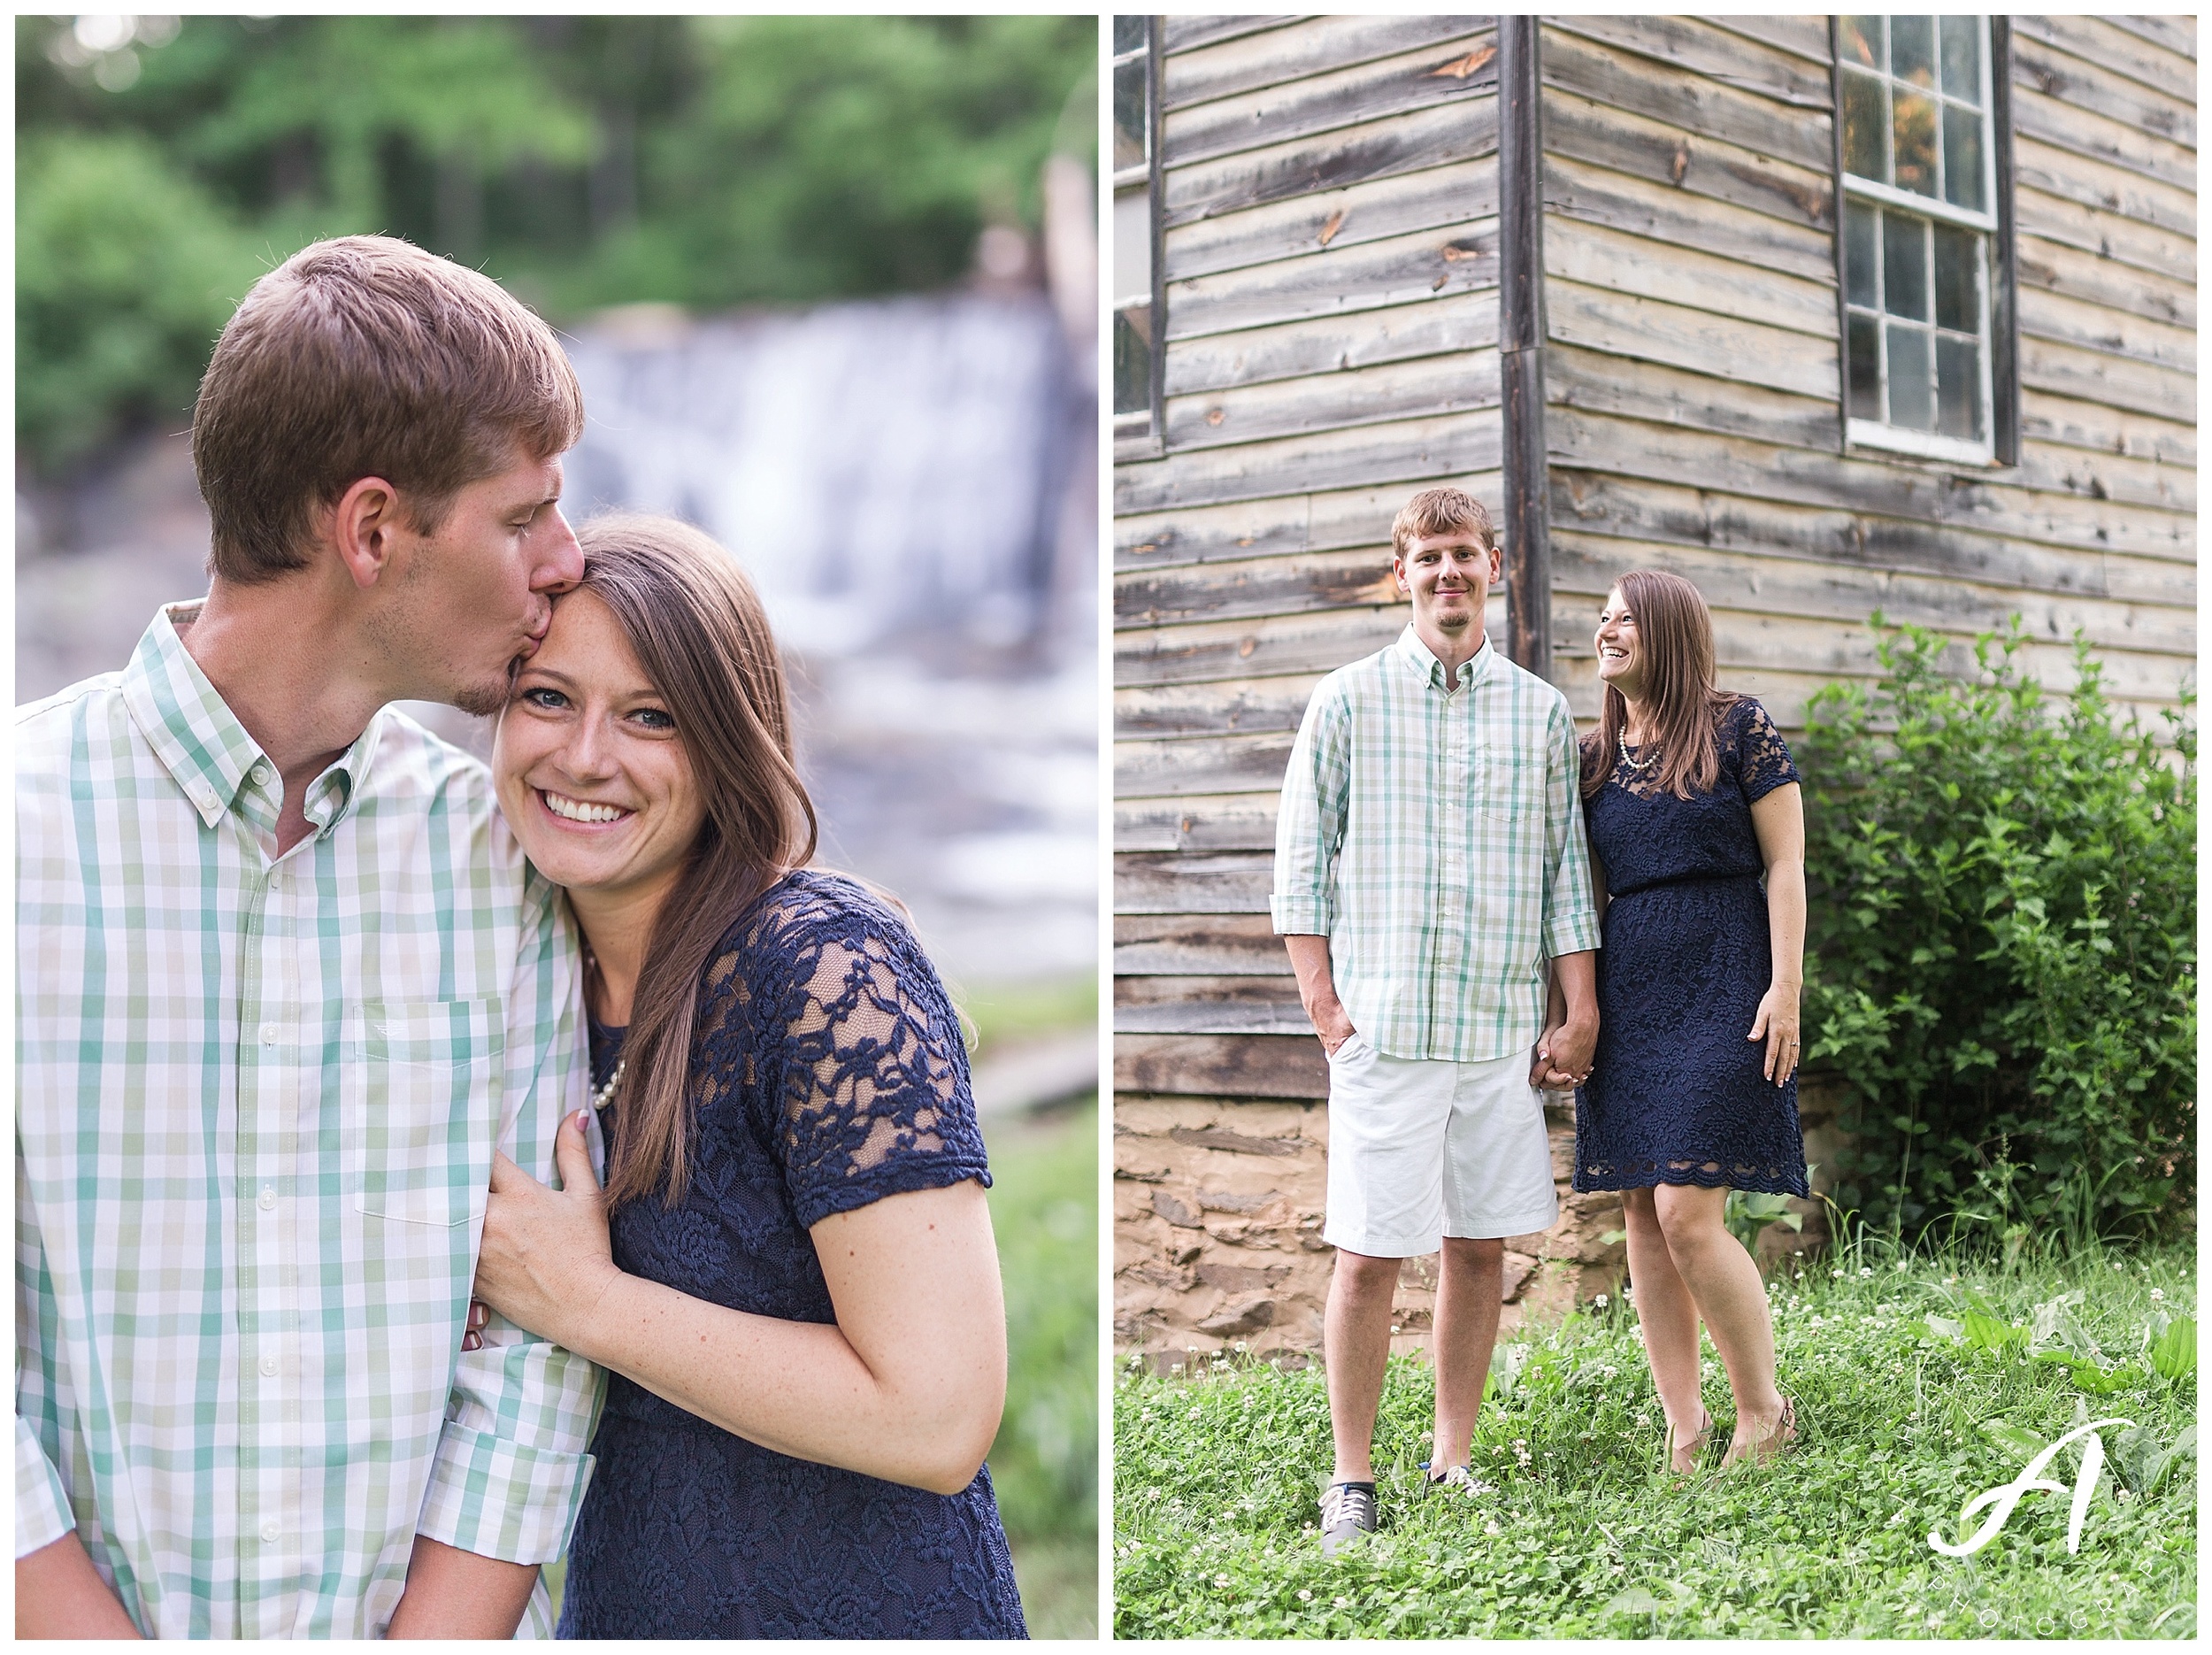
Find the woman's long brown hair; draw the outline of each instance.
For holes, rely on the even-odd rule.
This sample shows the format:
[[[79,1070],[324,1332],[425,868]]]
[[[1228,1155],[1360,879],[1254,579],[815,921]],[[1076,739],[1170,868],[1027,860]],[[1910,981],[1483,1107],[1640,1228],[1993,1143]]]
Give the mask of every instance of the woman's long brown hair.
[[[701,977],[721,937],[750,902],[815,853],[818,827],[813,806],[794,763],[787,686],[779,653],[758,595],[732,554],[700,530],[673,519],[615,512],[588,520],[577,530],[586,563],[580,589],[594,594],[611,609],[674,723],[704,809],[704,821],[685,867],[654,921],[635,989],[610,1150],[607,1200],[616,1205],[665,1187],[671,1206],[686,1189],[691,1116],[689,1072]]]
[[[1657,785],[1683,799],[1712,789],[1720,774],[1716,734],[1718,714],[1739,697],[1715,687],[1716,654],[1710,613],[1697,587],[1678,574],[1645,568],[1626,573],[1615,583],[1636,626],[1643,661],[1647,721],[1644,747],[1658,753]],[[1609,683],[1603,688],[1599,730],[1581,742],[1581,794],[1586,801],[1601,789],[1609,775],[1627,724],[1626,699]]]

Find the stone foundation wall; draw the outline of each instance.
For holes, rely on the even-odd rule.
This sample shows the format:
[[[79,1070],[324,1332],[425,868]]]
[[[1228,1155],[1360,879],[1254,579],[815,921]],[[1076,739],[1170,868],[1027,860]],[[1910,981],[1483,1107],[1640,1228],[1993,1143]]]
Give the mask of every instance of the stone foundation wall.
[[[1321,1241],[1325,1187],[1326,1110],[1323,1103],[1120,1093],[1115,1099],[1115,1339],[1118,1351],[1163,1366],[1238,1343],[1263,1357],[1317,1353],[1333,1251]],[[1547,1120],[1562,1217],[1548,1232],[1507,1238],[1501,1336],[1532,1318],[1554,1319],[1600,1292],[1617,1291],[1626,1272],[1620,1197],[1611,1193],[1576,1194],[1570,1186],[1573,1138],[1571,1098],[1548,1098]],[[1395,1301],[1394,1350],[1425,1348],[1432,1318],[1438,1255],[1406,1259]],[[1798,1201],[1802,1232],[1775,1224],[1760,1238],[1762,1264],[1823,1243],[1819,1203]],[[1801,1111],[1809,1150],[1833,1144],[1832,1111],[1816,1077],[1801,1087]],[[1815,1188],[1827,1184],[1828,1166],[1816,1171]]]

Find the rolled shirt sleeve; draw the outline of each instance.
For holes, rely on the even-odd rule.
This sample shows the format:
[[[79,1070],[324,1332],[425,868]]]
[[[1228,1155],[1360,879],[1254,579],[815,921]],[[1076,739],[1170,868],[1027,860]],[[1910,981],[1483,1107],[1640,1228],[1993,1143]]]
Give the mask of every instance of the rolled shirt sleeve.
[[[15,1512],[15,1555],[19,1559],[58,1541],[75,1531],[76,1522],[62,1482],[32,1425],[19,1413],[16,1417],[17,1477]]]
[[[1271,907],[1273,931],[1279,935],[1330,935],[1335,915],[1333,866],[1343,839],[1349,778],[1348,711],[1333,677],[1317,688],[1304,713],[1286,770],[1279,808]]]
[[[1601,943],[1579,788],[1579,757],[1572,720],[1563,700],[1553,709],[1546,797],[1546,883],[1543,925],[1546,953],[1552,958],[1598,949]]]
[[[563,1552],[594,1465],[588,1449],[603,1392],[603,1375],[593,1364],[493,1314],[479,1350],[461,1352],[417,1532],[464,1551],[521,1564],[550,1562]],[[578,952],[561,935],[567,920],[556,894],[534,871],[527,876],[530,912],[508,1001],[505,1083],[500,1149],[534,1177],[557,1185],[553,1149],[560,1121],[588,1102]]]

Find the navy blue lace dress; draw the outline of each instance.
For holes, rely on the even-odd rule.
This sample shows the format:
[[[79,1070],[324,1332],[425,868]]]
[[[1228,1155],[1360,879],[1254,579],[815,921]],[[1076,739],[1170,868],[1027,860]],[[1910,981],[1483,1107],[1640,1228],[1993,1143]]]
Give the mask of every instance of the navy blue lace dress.
[[[1763,1074],[1766,1043],[1747,1038],[1771,979],[1770,931],[1751,803],[1799,777],[1782,737],[1756,700],[1743,697],[1722,711],[1717,732],[1721,771],[1713,790],[1686,801],[1655,785],[1655,763],[1640,778],[1616,756],[1606,785],[1584,804],[1591,848],[1601,863],[1609,899],[1596,965],[1600,1033],[1590,1078],[1577,1094],[1576,1189],[1593,1191],[1684,1183],[1802,1196],[1808,1193],[1793,1077],[1778,1088]]]
[[[611,1219],[613,1255],[620,1268],[726,1306],[787,1320],[830,1324],[835,1316],[808,1229],[824,1217],[902,1192],[988,1178],[956,1012],[919,945],[891,910],[851,881],[803,870],[773,887],[729,930],[704,973],[692,1074],[696,1111],[688,1192],[672,1211],[657,1197],[627,1203]],[[987,1469],[950,1497],[785,1456],[721,1429],[611,1373],[593,1451],[598,1461],[572,1536],[558,1636],[565,1638],[1026,1637],[1026,1630]],[[622,1031],[595,1028],[595,1086],[612,1071]]]

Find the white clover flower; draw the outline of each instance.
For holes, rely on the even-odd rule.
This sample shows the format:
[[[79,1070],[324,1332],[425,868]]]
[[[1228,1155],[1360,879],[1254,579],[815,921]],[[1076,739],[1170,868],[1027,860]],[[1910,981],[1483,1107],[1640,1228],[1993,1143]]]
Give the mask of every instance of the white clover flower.
[[[1299,1601],[1302,1603],[1310,1601],[1312,1594],[1310,1589],[1301,1589],[1296,1595]]]
[[[1340,1608],[1350,1607],[1350,1600],[1345,1597],[1340,1596],[1333,1598],[1333,1605]]]
[[[1863,1266],[1859,1273],[1862,1279],[1870,1279],[1876,1273],[1870,1267]]]
[[[1832,1279],[1842,1279],[1845,1274],[1844,1269],[1839,1267],[1832,1269]]]
[[[1893,1265],[1893,1271],[1898,1274],[1906,1274],[1909,1267],[1907,1261],[1900,1260]]]
[[[2154,1302],[2162,1302],[2164,1297],[2162,1289],[2153,1289],[2150,1293],[2151,1299]]]
[[[1601,1293],[1594,1297],[1594,1304],[1595,1307],[1601,1310],[1607,1307],[1609,1302],[1608,1295]]]

